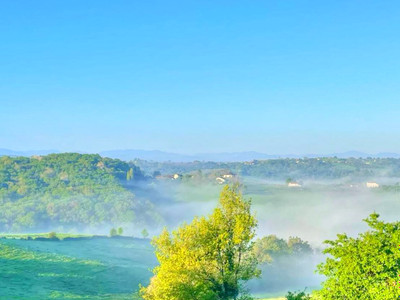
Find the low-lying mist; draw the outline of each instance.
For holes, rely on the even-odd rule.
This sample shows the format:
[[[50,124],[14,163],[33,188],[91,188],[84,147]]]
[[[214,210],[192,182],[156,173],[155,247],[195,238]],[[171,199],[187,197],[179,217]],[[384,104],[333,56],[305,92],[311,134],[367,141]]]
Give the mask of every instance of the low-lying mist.
[[[362,220],[366,218],[370,213],[376,212],[380,214],[382,220],[389,221],[394,221],[399,216],[400,208],[400,194],[393,192],[380,192],[373,190],[339,190],[331,191],[328,186],[327,191],[316,191],[310,190],[297,192],[288,194],[276,201],[256,201],[254,208],[259,220],[258,234],[262,235],[274,233],[285,238],[292,236],[299,236],[308,241],[314,246],[321,247],[322,242],[327,239],[334,239],[338,233],[346,233],[353,236],[367,229],[366,225]]]
[[[315,273],[316,265],[327,258],[320,252],[324,246],[323,242],[328,239],[335,239],[337,234],[344,233],[353,236],[366,230],[367,226],[362,220],[375,211],[381,215],[381,219],[390,222],[398,219],[400,208],[400,194],[396,188],[386,188],[382,187],[369,189],[362,183],[351,184],[348,179],[321,182],[303,181],[300,187],[291,188],[281,181],[274,182],[255,178],[245,177],[240,179],[242,192],[245,198],[252,198],[252,208],[258,219],[257,238],[273,234],[281,238],[287,239],[291,236],[297,236],[306,241],[315,249],[315,253],[301,256],[285,256],[277,258],[271,263],[262,265],[262,278],[249,281],[248,288],[257,295],[279,296],[289,291],[302,290],[306,287],[318,289],[323,277]],[[176,180],[153,180],[135,183],[132,189],[139,203],[149,203],[154,216],[147,221],[107,223],[95,226],[51,227],[43,229],[50,231],[108,235],[112,227],[122,226],[125,235],[129,236],[142,237],[142,230],[146,229],[151,237],[160,233],[163,227],[173,230],[185,222],[191,222],[194,216],[208,215],[217,204],[220,192],[223,186],[212,182],[196,182]]]
[[[258,279],[251,280],[247,285],[251,292],[255,294],[259,294],[263,296],[281,296],[288,291],[297,291],[304,290],[306,287],[309,292],[314,288],[318,289],[324,277],[315,273],[316,266],[323,261],[324,257],[321,253],[312,254],[299,256],[282,256],[274,259],[273,263],[261,265],[262,276]]]
[[[299,188],[290,188],[281,184],[272,183],[249,182],[247,178],[243,181],[242,190],[245,198],[251,198],[253,210],[257,217],[259,224],[257,232],[258,236],[274,234],[286,239],[290,236],[298,236],[307,241],[314,247],[321,247],[324,240],[335,238],[338,233],[346,233],[352,236],[367,229],[367,227],[362,220],[375,211],[380,214],[383,221],[394,221],[399,216],[400,208],[400,192],[382,190],[381,188],[369,189],[362,187],[351,188],[348,184],[339,185],[336,181],[330,185],[329,182],[309,183]],[[163,224],[172,229],[185,221],[190,222],[194,216],[205,215],[211,212],[216,205],[222,185],[208,184],[191,184],[171,182],[163,182],[152,187],[146,194],[147,199],[154,203],[155,208],[164,220]]]
[[[259,224],[257,231],[258,237],[273,234],[286,239],[291,236],[297,236],[310,243],[316,250],[314,254],[306,255],[299,257],[283,257],[275,260],[270,264],[262,266],[263,275],[261,279],[252,280],[249,284],[250,290],[255,293],[270,295],[281,295],[289,290],[302,290],[306,287],[318,289],[323,277],[315,273],[316,266],[326,258],[320,252],[324,246],[323,242],[328,239],[335,239],[337,234],[344,233],[353,236],[366,230],[367,226],[362,220],[375,211],[381,214],[381,219],[387,221],[394,221],[399,216],[400,208],[400,193],[380,188],[368,189],[362,184],[350,185],[346,179],[344,184],[337,180],[330,182],[308,182],[297,188],[290,188],[280,182],[269,182],[244,178],[242,182],[242,190],[245,198],[251,198],[253,210],[257,217]],[[194,216],[205,215],[209,214],[216,205],[222,185],[208,184],[192,184],[169,181],[153,184],[152,190],[160,195],[168,195],[167,199],[153,199],[151,194],[147,194],[148,200],[155,202],[155,207],[169,229],[173,229],[184,222],[190,222]],[[151,234],[157,234],[162,228],[157,226],[151,230]]]

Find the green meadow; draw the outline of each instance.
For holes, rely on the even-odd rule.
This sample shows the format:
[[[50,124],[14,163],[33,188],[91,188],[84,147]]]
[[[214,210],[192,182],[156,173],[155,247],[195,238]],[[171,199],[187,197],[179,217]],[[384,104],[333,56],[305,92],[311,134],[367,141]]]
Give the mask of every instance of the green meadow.
[[[128,238],[81,238],[60,241],[48,240],[0,239],[0,263],[2,270],[0,274],[0,299],[118,299],[132,299],[134,293],[138,288],[139,284],[147,284],[151,275],[150,270],[156,263],[152,248],[148,240]]]
[[[139,239],[123,237],[112,238],[102,237],[73,237],[68,234],[57,234],[58,237],[64,237],[64,239],[57,240],[47,239],[45,234],[37,234],[31,235],[26,234],[22,235],[9,235],[0,239],[0,263],[2,270],[0,274],[0,298],[5,300],[12,299],[24,300],[33,299],[105,299],[116,300],[135,299],[139,284],[147,285],[152,274],[149,270],[157,264],[152,247],[147,239]],[[280,297],[266,298],[260,295],[258,299],[269,300],[284,300]]]

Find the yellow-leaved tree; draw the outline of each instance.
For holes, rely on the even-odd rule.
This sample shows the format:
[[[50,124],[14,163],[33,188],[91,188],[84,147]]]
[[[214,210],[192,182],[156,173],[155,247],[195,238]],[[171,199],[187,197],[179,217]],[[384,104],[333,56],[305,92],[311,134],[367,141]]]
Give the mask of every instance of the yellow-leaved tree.
[[[257,261],[252,250],[254,234],[257,223],[255,216],[250,212],[251,202],[244,200],[237,186],[225,186],[221,193],[218,206],[209,217],[197,217],[189,224],[185,224],[170,234],[166,229],[152,242],[156,249],[155,251],[159,264],[153,271],[154,275],[151,279],[149,286],[140,288],[140,295],[146,300],[206,300],[251,299],[246,294],[243,285],[247,280],[259,276],[260,272],[257,268]]]

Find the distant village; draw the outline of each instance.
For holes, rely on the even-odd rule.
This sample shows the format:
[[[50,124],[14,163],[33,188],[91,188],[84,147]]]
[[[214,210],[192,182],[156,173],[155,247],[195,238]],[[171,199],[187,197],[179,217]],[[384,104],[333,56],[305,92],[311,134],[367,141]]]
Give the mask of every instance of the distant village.
[[[156,173],[153,177],[157,180],[163,181],[167,180],[178,181],[182,180],[187,181],[201,180],[209,183],[213,183],[221,185],[239,181],[239,176],[236,174],[228,170],[211,170],[213,171],[206,172],[198,171],[185,174],[176,173],[172,174],[164,174]],[[376,189],[380,187],[380,184],[374,181],[367,181],[364,182],[341,184],[343,187],[356,189],[359,188]],[[301,181],[294,180],[288,177],[284,185],[291,189],[307,187],[307,184],[305,184]]]
[[[229,170],[213,170],[203,171],[199,170],[185,174],[176,173],[170,174],[161,174],[157,171],[153,176],[154,179],[163,181],[167,180],[178,181],[200,181],[204,182],[217,184],[222,185],[240,181],[238,175],[234,173]],[[345,188],[360,189],[364,188],[369,189],[376,189],[382,186],[378,182],[372,181],[365,181],[367,182],[342,183],[337,185]],[[306,184],[301,181],[292,179],[293,178],[287,178],[281,185],[285,186],[290,189],[296,189],[309,187],[314,184],[306,183]]]
[[[238,176],[235,174],[227,170],[214,170],[211,172],[203,172],[199,171],[195,172],[192,172],[188,174],[182,174],[178,173],[162,175],[163,174],[157,174],[153,177],[157,180],[194,180],[198,179],[207,180],[207,181],[222,185],[225,184],[238,181]]]
[[[380,186],[377,182],[371,181],[366,182],[361,184],[348,184],[347,186],[350,188],[360,188],[365,187],[370,189],[379,188]],[[295,181],[290,181],[286,183],[289,188],[299,188],[303,186],[303,184],[299,182]]]

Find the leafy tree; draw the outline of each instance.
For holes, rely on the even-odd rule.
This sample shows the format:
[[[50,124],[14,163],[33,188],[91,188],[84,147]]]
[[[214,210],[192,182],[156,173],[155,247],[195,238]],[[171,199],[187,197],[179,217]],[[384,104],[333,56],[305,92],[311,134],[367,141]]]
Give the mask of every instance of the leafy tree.
[[[119,227],[117,231],[117,233],[120,237],[123,233],[123,228],[121,227]]]
[[[51,232],[49,233],[48,234],[48,238],[51,239],[56,239],[57,237],[56,232]]]
[[[292,254],[300,255],[307,254],[311,254],[313,253],[313,249],[311,247],[308,242],[302,240],[301,238],[297,237],[289,237],[287,244],[289,249]]]
[[[226,186],[221,193],[218,207],[213,212],[210,216],[206,217],[195,218],[190,224],[185,224],[170,234],[165,228],[161,235],[152,241],[156,249],[156,255],[160,265],[153,270],[154,274],[149,286],[141,288],[142,297],[146,300],[176,300],[191,299],[206,300],[219,299],[223,300],[234,299],[249,299],[248,295],[244,295],[242,283],[261,274],[257,268],[257,261],[252,251],[252,241],[257,223],[255,218],[250,211],[251,202],[243,200],[242,195],[238,192],[237,187],[230,187]]]
[[[256,240],[253,249],[254,253],[257,258],[259,263],[270,263],[275,259],[273,258],[283,257],[287,255],[297,255],[295,256],[303,255],[312,254],[313,250],[309,244],[298,237],[291,237],[286,241],[283,239],[279,238],[275,235],[269,235],[262,238]]]
[[[130,168],[128,172],[127,170],[127,174],[126,177],[127,181],[129,181],[133,179],[133,168]]]
[[[286,241],[277,237],[276,235],[269,235],[259,239],[257,239],[254,246],[254,252],[259,262],[259,263],[272,262],[274,256],[286,255],[290,253],[289,247]]]
[[[369,226],[371,230],[361,234],[356,238],[349,237],[345,234],[339,234],[337,240],[324,242],[330,246],[323,251],[331,256],[323,263],[318,266],[319,273],[325,275],[327,278],[318,294],[323,300],[346,299],[375,300],[397,299],[400,295],[400,289],[396,284],[396,280],[400,275],[400,252],[398,249],[400,238],[400,222],[388,223],[378,220],[379,215],[374,213],[364,220]]]
[[[110,237],[118,236],[117,235],[117,230],[114,228],[113,227],[110,231],[110,235],[109,233]]]
[[[146,239],[149,235],[148,231],[145,229],[143,229],[141,233],[143,238],[145,238]]]
[[[285,296],[287,300],[311,300],[311,296],[305,293],[305,291],[299,292],[290,292],[290,290],[286,296]]]

